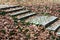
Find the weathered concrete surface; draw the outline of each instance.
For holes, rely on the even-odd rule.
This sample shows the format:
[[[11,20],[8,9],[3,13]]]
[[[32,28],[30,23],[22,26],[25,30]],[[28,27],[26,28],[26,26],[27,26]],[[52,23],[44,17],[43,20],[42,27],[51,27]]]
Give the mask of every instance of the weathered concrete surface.
[[[4,11],[8,13],[15,12],[21,10],[25,9],[23,8],[25,7],[15,7],[17,8],[12,8],[5,10]]]
[[[27,13],[20,15],[17,16],[17,19],[19,19],[31,16],[37,14],[34,12],[30,12],[32,13]]]
[[[57,30],[60,26],[60,20],[59,20],[55,22],[51,25],[47,27],[49,28],[47,28],[48,30],[57,31]]]
[[[28,19],[27,18],[27,22],[28,22],[41,25],[45,26],[49,24],[55,20],[57,19],[57,17],[51,16],[50,17],[46,16],[35,16],[35,17]]]
[[[13,15],[17,15],[27,12],[29,12],[29,10],[24,10],[17,12],[16,12],[9,15],[15,16]]]

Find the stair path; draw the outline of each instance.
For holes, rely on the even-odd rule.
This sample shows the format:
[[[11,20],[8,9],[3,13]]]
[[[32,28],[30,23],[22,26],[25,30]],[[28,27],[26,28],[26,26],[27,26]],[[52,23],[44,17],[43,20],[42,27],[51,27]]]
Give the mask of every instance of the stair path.
[[[16,14],[16,17],[18,20],[22,18],[28,17],[30,16],[30,17],[31,18],[27,18],[26,21],[27,22],[33,23],[36,24],[42,25],[46,27],[47,25],[47,28],[45,29],[50,30],[55,32],[57,29],[58,31],[55,33],[60,36],[60,28],[59,30],[60,25],[60,20],[58,20],[58,18],[54,16],[46,17],[48,16],[40,16],[35,15],[35,14],[37,13],[33,12],[32,12],[29,10],[24,9],[24,7],[16,5],[0,5],[0,10],[2,10],[8,13],[11,13],[8,15],[15,16]],[[36,16],[31,17],[31,15],[34,15]],[[22,9],[22,10],[21,11],[21,9]]]

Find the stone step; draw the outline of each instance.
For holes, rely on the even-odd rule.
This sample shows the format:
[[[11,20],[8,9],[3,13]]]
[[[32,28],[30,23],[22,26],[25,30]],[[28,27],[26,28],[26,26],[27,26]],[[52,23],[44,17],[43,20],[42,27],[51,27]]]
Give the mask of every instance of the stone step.
[[[60,27],[56,33],[59,37],[60,35]]]
[[[25,7],[20,7],[16,8],[12,8],[5,10],[3,10],[7,13],[15,12],[21,10],[25,9],[23,8]]]
[[[29,12],[31,13],[21,14],[23,15],[19,15],[15,18],[19,19],[28,17],[36,14],[35,12]]]
[[[12,16],[21,14],[26,13],[31,11],[29,10],[23,10],[21,11],[10,14]]]
[[[60,26],[60,20],[58,20],[55,22],[47,28],[45,29],[53,31],[57,31]]]
[[[10,8],[19,7],[21,6],[18,5],[9,5]]]
[[[11,8],[21,7],[18,5],[0,5],[0,10],[5,10]]]
[[[36,24],[43,25],[44,27],[48,26],[53,23],[53,22],[57,20],[57,17],[52,16],[48,17],[50,16],[37,16],[30,18],[25,21]]]
[[[60,32],[55,33],[59,36],[60,36]]]

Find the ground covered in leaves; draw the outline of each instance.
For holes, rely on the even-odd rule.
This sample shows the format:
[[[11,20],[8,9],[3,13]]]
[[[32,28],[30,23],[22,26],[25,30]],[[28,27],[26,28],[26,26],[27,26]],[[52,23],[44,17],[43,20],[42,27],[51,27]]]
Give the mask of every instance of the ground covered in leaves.
[[[47,30],[46,31],[44,27],[40,25],[36,25],[28,23],[26,23],[20,20],[16,21],[17,20],[13,18],[7,15],[6,16],[3,12],[3,16],[0,12],[0,40],[59,40],[60,38],[53,32]],[[40,14],[41,15],[53,15],[59,17],[60,15],[60,6],[59,5],[57,6],[53,5],[55,6],[42,6],[38,5],[40,6],[28,6],[27,9],[29,9],[35,12]]]
[[[55,16],[60,17],[60,4],[56,4],[48,5],[43,5],[37,4],[39,5],[31,5],[27,6],[27,9],[29,9],[35,12],[40,13],[41,16],[41,14],[44,15],[51,15]]]
[[[0,15],[0,40],[58,40],[59,39],[57,35],[56,34],[51,32],[52,31],[44,30],[46,29],[42,27],[44,26],[31,24],[23,23],[25,24],[21,23],[18,19],[17,25],[16,26],[16,21],[15,21],[9,16],[4,15],[6,16],[4,16]]]

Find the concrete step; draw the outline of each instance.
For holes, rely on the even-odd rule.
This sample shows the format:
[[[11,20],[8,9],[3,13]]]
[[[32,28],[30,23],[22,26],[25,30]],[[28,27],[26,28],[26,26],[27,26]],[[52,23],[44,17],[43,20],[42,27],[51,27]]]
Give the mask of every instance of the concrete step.
[[[56,33],[59,37],[60,35],[60,27]]]
[[[60,26],[60,20],[58,20],[55,22],[47,28],[45,29],[53,31],[57,31]]]
[[[18,5],[0,5],[0,10],[5,10],[11,8],[21,7]]]
[[[19,19],[28,17],[36,14],[35,12],[29,12],[31,13],[21,14],[23,15],[19,15],[15,18]]]
[[[57,17],[52,16],[48,17],[50,16],[37,16],[30,18],[25,21],[36,24],[43,25],[44,27],[48,26],[57,20]]]
[[[30,10],[23,10],[21,11],[10,14],[9,15],[13,16],[25,13],[30,12]]]
[[[25,9],[23,8],[25,7],[20,7],[16,8],[12,8],[5,10],[3,10],[7,13],[15,12],[21,10]]]

